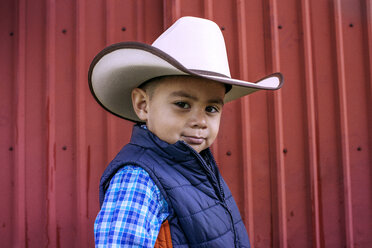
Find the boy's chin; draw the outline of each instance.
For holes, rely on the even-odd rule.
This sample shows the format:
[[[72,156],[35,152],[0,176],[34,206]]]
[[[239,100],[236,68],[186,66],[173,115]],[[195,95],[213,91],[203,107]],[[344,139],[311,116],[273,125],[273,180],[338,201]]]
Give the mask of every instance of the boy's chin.
[[[207,148],[207,147],[201,145],[189,144],[195,151],[199,153]]]

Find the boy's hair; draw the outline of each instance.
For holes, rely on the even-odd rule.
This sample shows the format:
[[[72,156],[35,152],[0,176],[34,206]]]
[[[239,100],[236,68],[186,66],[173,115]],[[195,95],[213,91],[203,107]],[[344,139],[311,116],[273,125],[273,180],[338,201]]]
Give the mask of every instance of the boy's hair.
[[[169,76],[162,76],[153,78],[145,82],[138,87],[139,88],[145,91],[148,95],[150,99],[151,100],[157,84],[162,82],[163,81],[167,78],[174,78],[187,77],[191,77],[193,76],[183,75],[171,75]],[[227,84],[222,84],[224,85],[226,89],[225,93],[228,93],[231,89],[231,85]],[[206,80],[208,80],[207,78]]]
[[[148,95],[150,100],[152,99],[154,92],[158,83],[163,82],[166,77],[170,77],[168,76],[162,76],[160,77],[156,77],[149,80],[148,80],[142,84],[137,88],[139,88],[145,91]]]

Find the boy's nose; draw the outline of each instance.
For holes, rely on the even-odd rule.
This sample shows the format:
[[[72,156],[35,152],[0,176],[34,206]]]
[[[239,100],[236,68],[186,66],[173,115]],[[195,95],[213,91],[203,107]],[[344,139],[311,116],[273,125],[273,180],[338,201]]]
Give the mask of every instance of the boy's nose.
[[[192,117],[191,115],[190,124],[191,124],[193,128],[206,128],[207,126],[207,117],[205,112],[204,109],[202,110],[198,110],[194,111]]]

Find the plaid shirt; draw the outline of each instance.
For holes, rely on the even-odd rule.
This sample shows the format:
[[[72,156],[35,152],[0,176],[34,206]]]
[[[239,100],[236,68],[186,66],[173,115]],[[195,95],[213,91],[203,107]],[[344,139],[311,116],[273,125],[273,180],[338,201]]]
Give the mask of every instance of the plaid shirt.
[[[106,193],[102,207],[96,218],[94,226],[95,238],[96,247],[154,247],[162,222],[166,219],[169,214],[167,203],[160,191],[146,171],[141,168],[133,166],[125,166],[117,172],[111,180],[109,187]]]

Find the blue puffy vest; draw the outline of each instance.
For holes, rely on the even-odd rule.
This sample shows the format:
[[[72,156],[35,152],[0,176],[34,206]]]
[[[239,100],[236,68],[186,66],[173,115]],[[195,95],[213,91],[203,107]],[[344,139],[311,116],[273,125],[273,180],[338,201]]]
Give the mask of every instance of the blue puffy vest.
[[[170,209],[170,214],[167,219],[169,223],[173,247],[219,247],[223,248],[238,247],[250,247],[248,235],[236,204],[229,189],[220,174],[209,148],[199,154],[187,144],[181,140],[174,144],[169,144],[161,140],[151,132],[135,124],[133,130],[131,140],[118,154],[105,170],[100,183],[100,204],[102,205],[105,193],[112,177],[119,169],[126,165],[133,165],[138,166],[146,170],[167,201]]]

